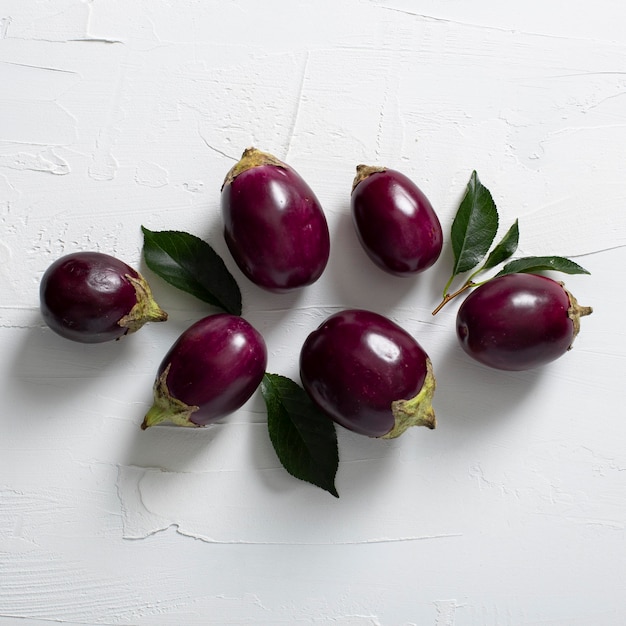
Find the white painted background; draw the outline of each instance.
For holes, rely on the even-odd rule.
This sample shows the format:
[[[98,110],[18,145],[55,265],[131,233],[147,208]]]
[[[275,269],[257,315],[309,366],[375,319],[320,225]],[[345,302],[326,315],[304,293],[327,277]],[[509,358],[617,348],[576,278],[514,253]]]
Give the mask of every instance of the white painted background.
[[[622,0],[577,1],[350,0],[309,2],[216,0],[0,0],[0,624],[97,624],[151,626],[246,624],[603,626],[626,624],[626,457],[624,289],[626,230],[626,11]],[[371,440],[340,429],[339,500],[286,474],[270,447],[260,395],[220,424],[202,431],[170,428],[139,429],[159,361],[180,332],[211,309],[171,288],[145,269],[141,260],[141,224],[153,229],[182,229],[203,237],[218,250],[241,284],[246,317],[266,336],[270,371],[297,378],[298,346],[329,313],[351,305],[385,313],[411,331],[431,355],[439,384],[435,399],[438,430],[413,429],[396,441]],[[541,370],[517,373],[491,371],[467,359],[455,342],[454,321],[457,303],[430,317],[451,267],[448,229],[473,168],[495,197],[505,229],[519,216],[522,254],[570,255],[593,273],[565,280],[582,304],[594,306],[571,353]],[[221,237],[218,190],[226,172],[250,144],[273,153],[292,164],[316,191],[327,213],[332,237],[331,261],[320,282],[296,295],[268,295],[249,283],[236,269]],[[60,255],[84,248],[111,253],[144,271],[171,320],[113,344],[85,346],[62,339],[43,326],[38,310],[38,283],[46,267]],[[435,268],[414,279],[391,278],[374,267],[359,247],[349,217],[349,190],[357,162],[391,166],[411,176],[433,202],[446,232],[445,251]]]

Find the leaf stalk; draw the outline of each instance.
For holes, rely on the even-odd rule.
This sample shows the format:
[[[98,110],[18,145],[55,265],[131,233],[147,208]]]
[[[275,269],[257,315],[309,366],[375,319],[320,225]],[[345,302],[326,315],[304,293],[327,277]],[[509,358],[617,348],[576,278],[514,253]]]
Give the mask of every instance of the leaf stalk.
[[[474,281],[469,280],[463,284],[461,288],[451,294],[450,293],[446,293],[443,298],[439,305],[431,312],[433,316],[437,314],[447,303],[469,289],[477,285]]]

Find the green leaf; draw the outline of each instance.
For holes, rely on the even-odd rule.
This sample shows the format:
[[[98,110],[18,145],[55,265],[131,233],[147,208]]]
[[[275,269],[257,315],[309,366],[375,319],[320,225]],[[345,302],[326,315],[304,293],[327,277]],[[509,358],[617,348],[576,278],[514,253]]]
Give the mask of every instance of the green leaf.
[[[481,271],[490,269],[501,263],[512,256],[517,248],[519,240],[519,233],[518,220],[516,220],[501,240],[489,255],[481,270]]]
[[[261,389],[267,408],[269,436],[279,459],[284,468],[295,477],[324,489],[334,496],[339,497],[334,482],[339,463],[336,433],[334,423],[314,405],[303,388],[288,378],[279,375],[266,373],[263,378]]]
[[[467,187],[467,191],[459,207],[451,228],[451,241],[455,260],[453,270],[453,277],[475,267],[484,257],[488,251],[495,237],[498,227],[498,212],[489,190],[480,183],[476,171],[473,171]]]
[[[188,233],[177,231],[151,231],[142,226],[144,237],[143,253],[147,266],[156,274],[175,287],[192,295],[203,301],[220,308],[233,315],[241,315],[242,309],[241,292],[235,280],[226,267],[222,259],[209,244],[197,237]]]
[[[591,273],[576,263],[564,257],[556,256],[539,256],[535,257],[525,257],[514,260],[506,264],[498,274],[493,278],[514,273],[531,273],[541,271],[556,271],[568,274],[587,274]]]

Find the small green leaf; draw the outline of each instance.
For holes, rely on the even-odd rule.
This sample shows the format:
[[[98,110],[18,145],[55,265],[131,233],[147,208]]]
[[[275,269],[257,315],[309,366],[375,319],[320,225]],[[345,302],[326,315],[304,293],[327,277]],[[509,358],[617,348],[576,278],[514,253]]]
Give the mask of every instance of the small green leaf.
[[[455,260],[453,270],[453,277],[475,267],[486,255],[495,237],[498,227],[498,212],[489,190],[480,183],[476,171],[473,171],[467,187],[467,191],[459,207],[451,228],[451,241]]]
[[[334,482],[339,463],[336,433],[334,423],[316,408],[303,388],[288,378],[279,375],[266,373],[263,378],[261,389],[267,408],[269,436],[279,459],[284,468],[292,475],[297,478],[315,485],[339,498]]]
[[[507,259],[511,257],[517,248],[519,240],[519,233],[518,220],[516,220],[501,240],[489,255],[481,270],[481,271],[493,268]]]
[[[241,293],[235,280],[226,267],[222,259],[208,243],[193,235],[179,231],[151,231],[142,226],[144,237],[143,255],[148,267],[167,282],[207,303],[218,307],[234,315],[241,315],[242,309]]]
[[[590,272],[586,270],[576,263],[564,257],[556,256],[539,256],[535,257],[525,257],[514,260],[506,264],[498,274],[493,278],[514,273],[531,273],[541,271],[556,271],[568,274],[589,274]]]

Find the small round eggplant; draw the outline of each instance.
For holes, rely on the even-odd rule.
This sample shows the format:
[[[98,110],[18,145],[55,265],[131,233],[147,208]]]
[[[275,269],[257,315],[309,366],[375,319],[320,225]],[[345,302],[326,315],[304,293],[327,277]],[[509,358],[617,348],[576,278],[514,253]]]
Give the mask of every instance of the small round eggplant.
[[[56,333],[68,339],[84,343],[98,343],[117,339],[126,334],[134,332],[150,321],[166,321],[167,315],[154,300],[146,280],[136,270],[114,257],[100,252],[75,252],[57,259],[45,272],[40,283],[40,309],[45,323]]]
[[[474,359],[485,365],[502,370],[526,370],[546,364],[558,358],[570,349],[580,327],[580,317],[592,313],[592,308],[579,306],[576,299],[564,288],[563,284],[541,275],[519,273],[501,276],[490,280],[475,289],[464,301],[458,310],[456,326],[458,339],[464,351]]]
[[[239,268],[256,285],[273,292],[284,292],[312,284],[321,276],[329,258],[330,240],[326,218],[319,202],[311,188],[293,169],[273,156],[253,148],[245,149],[241,159],[228,173],[222,186],[221,203],[226,243]]]
[[[260,333],[243,318],[225,313],[211,315],[200,320],[184,331],[170,349],[159,366],[153,389],[153,405],[144,418],[142,430],[166,420],[180,426],[205,426],[237,410],[248,400],[260,384],[265,371],[267,360],[266,345]]]
[[[352,309],[333,314],[305,339],[300,356],[300,373],[302,384],[314,403],[334,421],[352,431],[372,437],[392,438],[401,435],[409,426],[419,425],[435,429],[436,422],[432,401],[435,388],[435,380],[430,359],[415,339],[402,328],[384,316],[366,310]]]
[[[358,237],[365,251],[375,264],[389,273],[400,276],[416,274],[432,266],[440,256],[443,243],[443,235],[440,222],[428,198],[409,178],[400,172],[382,167],[359,165],[353,184],[351,198],[352,217]]]

